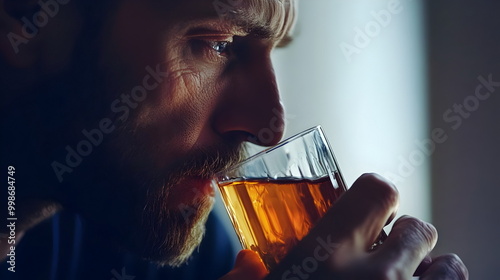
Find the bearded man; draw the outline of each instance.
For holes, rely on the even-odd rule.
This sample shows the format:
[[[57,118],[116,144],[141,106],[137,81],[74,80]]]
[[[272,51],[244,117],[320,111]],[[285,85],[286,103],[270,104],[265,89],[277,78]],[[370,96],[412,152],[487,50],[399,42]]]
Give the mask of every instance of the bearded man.
[[[386,241],[376,252],[368,253],[368,248],[385,224],[394,217],[398,202],[397,191],[392,185],[377,175],[362,175],[318,225],[269,275],[256,255],[245,250],[237,257],[234,269],[229,272],[232,261],[226,237],[215,218],[208,218],[215,197],[209,181],[215,173],[240,160],[244,143],[250,140],[259,145],[274,145],[280,140],[284,126],[283,110],[270,57],[272,49],[289,43],[296,12],[296,3],[292,0],[213,1],[209,0],[120,0],[98,1],[68,0],[2,0],[0,9],[2,94],[2,168],[15,172],[15,230],[2,229],[3,279],[132,279],[132,275],[138,279],[216,279],[229,271],[223,279],[336,279],[408,279],[419,266],[424,279],[465,279],[468,271],[456,255],[446,255],[431,259],[426,256],[436,243],[437,233],[431,225],[410,217],[399,218]],[[326,235],[337,245],[322,266],[309,276],[294,265],[313,253],[316,237]],[[273,139],[259,140],[259,131],[268,127],[271,119],[278,130]],[[13,247],[17,260],[16,272],[9,270]],[[188,265],[183,267],[203,239],[206,230],[205,241]],[[7,211],[2,211],[3,221],[7,220]]]

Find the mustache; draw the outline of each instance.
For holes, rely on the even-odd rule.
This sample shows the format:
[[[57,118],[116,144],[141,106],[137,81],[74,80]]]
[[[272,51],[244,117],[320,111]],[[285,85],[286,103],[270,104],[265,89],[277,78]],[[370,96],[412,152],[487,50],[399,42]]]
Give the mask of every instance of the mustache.
[[[228,168],[240,162],[248,156],[248,152],[245,143],[239,142],[224,142],[212,146],[195,150],[182,159],[173,164],[175,167],[170,170],[171,178],[167,181],[175,182],[185,177],[195,176],[207,179],[211,178],[215,174]]]

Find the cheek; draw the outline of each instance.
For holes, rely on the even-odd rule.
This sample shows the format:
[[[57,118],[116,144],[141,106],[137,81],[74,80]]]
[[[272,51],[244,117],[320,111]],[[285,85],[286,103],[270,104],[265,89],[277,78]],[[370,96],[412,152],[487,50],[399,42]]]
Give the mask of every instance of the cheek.
[[[207,95],[202,93],[207,89],[207,80],[204,74],[189,66],[180,67],[177,65],[167,65],[167,69],[168,76],[157,91],[153,93],[146,105],[142,114],[146,122],[168,122],[172,123],[176,119],[180,118],[188,120],[193,118],[193,121],[202,117],[202,107],[204,107],[207,99],[202,97]]]
[[[215,79],[209,72],[201,70],[190,65],[170,62],[166,64],[168,69],[168,76],[159,88],[153,92],[142,107],[135,121],[135,125],[142,141],[148,142],[148,146],[157,147],[163,158],[181,156],[195,146],[204,129],[209,127],[210,117],[216,104],[217,94]]]

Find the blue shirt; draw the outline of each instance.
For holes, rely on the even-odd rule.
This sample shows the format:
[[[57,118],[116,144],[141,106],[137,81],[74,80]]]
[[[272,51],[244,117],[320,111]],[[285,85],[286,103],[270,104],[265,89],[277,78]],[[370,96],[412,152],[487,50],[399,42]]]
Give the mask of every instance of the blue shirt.
[[[8,271],[9,265],[4,261],[0,266],[0,279],[11,280],[105,280],[164,280],[168,279],[183,280],[195,280],[200,279],[207,280],[218,279],[229,271],[233,266],[235,258],[234,251],[227,234],[216,215],[212,212],[208,218],[206,234],[200,246],[186,264],[178,268],[162,267],[160,268],[129,253],[119,251],[99,236],[88,234],[85,223],[79,215],[66,212],[61,212],[27,232],[20,242],[16,246],[16,261],[15,272]]]

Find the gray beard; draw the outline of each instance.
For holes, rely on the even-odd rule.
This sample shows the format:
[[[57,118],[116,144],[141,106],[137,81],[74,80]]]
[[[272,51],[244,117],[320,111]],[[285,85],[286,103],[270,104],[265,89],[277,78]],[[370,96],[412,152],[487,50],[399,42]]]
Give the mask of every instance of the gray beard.
[[[142,218],[143,228],[146,229],[143,256],[161,266],[166,265],[176,267],[185,263],[200,244],[204,236],[205,230],[205,225],[213,205],[213,198],[204,196],[204,197],[197,198],[188,205],[181,203],[176,207],[167,209],[167,202],[162,199],[163,195],[152,195],[149,201],[154,201],[146,206]]]
[[[101,157],[97,157],[98,153],[89,158],[89,166],[99,173],[103,180],[99,186],[89,182],[80,188],[83,194],[91,193],[85,186],[92,185],[99,193],[106,189],[106,195],[100,198],[98,210],[94,205],[85,205],[86,209],[93,209],[93,216],[108,212],[110,217],[101,222],[107,225],[107,231],[111,233],[113,238],[118,237],[119,246],[150,261],[162,266],[166,265],[176,267],[186,262],[204,238],[205,225],[213,205],[213,197],[193,193],[193,198],[185,201],[175,201],[175,193],[193,191],[189,186],[180,186],[183,180],[190,177],[210,178],[216,173],[240,161],[247,155],[241,142],[228,139],[209,147],[193,151],[165,167],[155,167],[154,163],[159,161],[149,146],[141,141],[141,135],[123,124],[104,140]],[[82,197],[75,193],[74,197]]]

